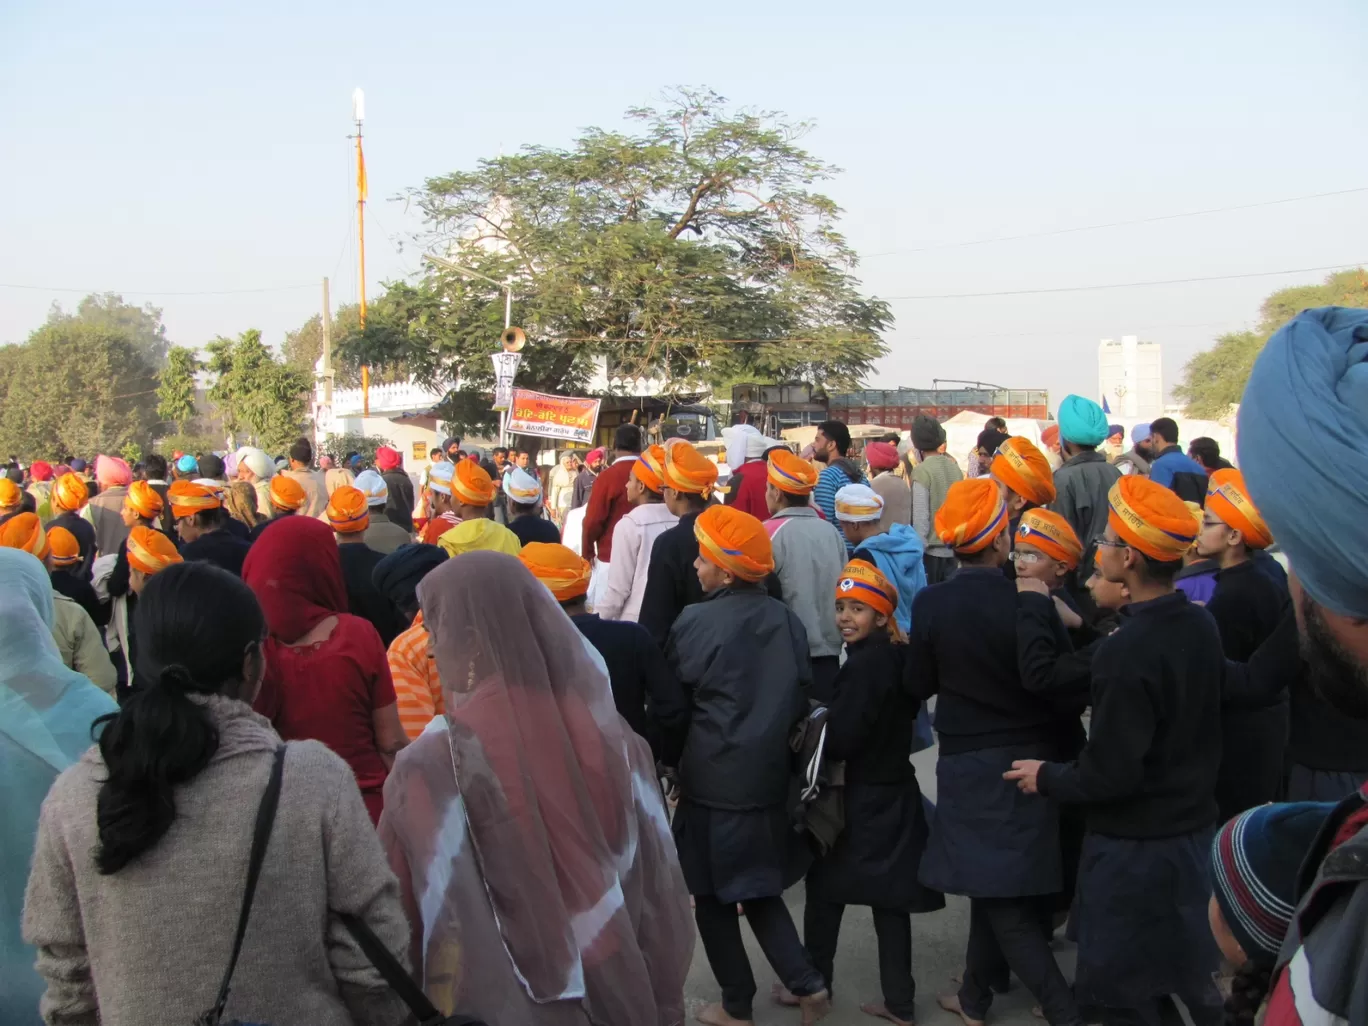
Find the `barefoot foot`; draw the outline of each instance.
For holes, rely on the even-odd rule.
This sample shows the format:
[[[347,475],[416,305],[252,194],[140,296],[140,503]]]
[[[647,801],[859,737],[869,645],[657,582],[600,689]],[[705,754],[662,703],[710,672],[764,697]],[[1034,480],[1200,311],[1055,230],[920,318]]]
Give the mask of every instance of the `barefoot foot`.
[[[824,989],[814,994],[798,998],[801,1015],[800,1019],[802,1026],[812,1026],[827,1016],[831,1010],[830,993]]]
[[[800,998],[795,995],[780,983],[775,982],[772,986],[771,992],[772,1000],[777,1004],[786,1007],[800,1007]]]
[[[753,1020],[739,1020],[729,1015],[720,1003],[714,1003],[706,1006],[697,1013],[695,1017],[697,1021],[705,1026],[753,1026]]]
[[[903,1019],[891,1013],[883,1002],[868,1002],[860,1005],[861,1011],[870,1016],[883,1019],[897,1026],[914,1026],[913,1020]]]
[[[957,995],[944,995],[937,998],[940,1007],[959,1016],[965,1026],[984,1026],[984,1020],[972,1018],[964,1012]]]

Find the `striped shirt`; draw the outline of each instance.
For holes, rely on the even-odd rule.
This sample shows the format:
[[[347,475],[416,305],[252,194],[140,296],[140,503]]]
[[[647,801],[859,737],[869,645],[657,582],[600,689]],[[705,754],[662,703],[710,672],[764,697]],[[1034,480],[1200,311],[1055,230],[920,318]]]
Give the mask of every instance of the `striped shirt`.
[[[416,739],[434,716],[444,715],[444,703],[435,661],[428,648],[428,639],[420,610],[410,627],[397,636],[388,649],[387,656],[396,696],[401,725],[410,740]]]

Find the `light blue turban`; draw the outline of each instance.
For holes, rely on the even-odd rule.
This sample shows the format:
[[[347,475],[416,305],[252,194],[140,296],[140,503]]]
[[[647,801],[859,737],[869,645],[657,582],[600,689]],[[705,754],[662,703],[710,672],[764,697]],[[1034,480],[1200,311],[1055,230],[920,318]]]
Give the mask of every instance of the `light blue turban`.
[[[1058,421],[1061,439],[1081,445],[1097,446],[1108,437],[1109,427],[1106,415],[1098,404],[1087,398],[1071,394],[1061,402],[1058,413]]]
[[[1325,307],[1304,311],[1272,336],[1255,362],[1239,411],[1237,440],[1240,466],[1251,494],[1279,546],[1283,548],[1307,592],[1328,609],[1345,616],[1368,617],[1368,545],[1364,544],[1368,513],[1368,310]]]

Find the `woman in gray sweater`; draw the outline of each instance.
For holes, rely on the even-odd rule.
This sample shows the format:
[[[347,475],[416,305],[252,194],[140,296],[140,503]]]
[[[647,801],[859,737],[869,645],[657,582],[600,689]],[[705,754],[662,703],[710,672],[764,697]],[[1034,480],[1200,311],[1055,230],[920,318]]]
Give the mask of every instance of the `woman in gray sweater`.
[[[48,1026],[185,1026],[213,1007],[229,959],[244,892],[257,812],[281,739],[249,706],[264,673],[265,620],[251,591],[235,577],[206,563],[184,563],[169,568],[150,580],[137,605],[138,679],[154,682],[132,695],[119,713],[102,718],[98,744],[58,777],[43,805],[23,917],[24,938],[38,950],[37,969],[47,984],[40,1011]],[[337,912],[357,915],[402,959],[409,935],[396,884],[347,763],[316,741],[286,745],[279,802],[224,1016],[226,1020],[319,1026],[399,1023],[407,1012],[338,920]]]

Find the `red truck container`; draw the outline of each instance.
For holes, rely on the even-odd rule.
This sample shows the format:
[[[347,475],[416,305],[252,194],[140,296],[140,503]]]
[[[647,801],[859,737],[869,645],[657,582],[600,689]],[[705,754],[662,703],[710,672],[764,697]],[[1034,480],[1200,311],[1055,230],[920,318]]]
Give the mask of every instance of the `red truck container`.
[[[966,410],[990,416],[1044,420],[1048,417],[1048,391],[1032,389],[899,389],[895,390],[870,390],[832,395],[828,397],[830,415],[849,424],[875,424],[908,431],[917,415],[928,414],[943,422]]]

